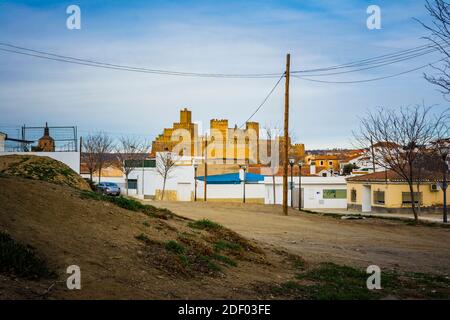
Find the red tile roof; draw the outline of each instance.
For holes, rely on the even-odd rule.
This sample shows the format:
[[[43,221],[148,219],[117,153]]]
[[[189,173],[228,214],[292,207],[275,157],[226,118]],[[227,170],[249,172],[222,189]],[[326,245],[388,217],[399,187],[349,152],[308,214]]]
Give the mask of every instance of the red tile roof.
[[[363,182],[386,182],[384,181],[393,182],[406,182],[406,180],[397,173],[392,170],[377,172],[369,174],[358,176],[347,178],[346,180],[350,182],[354,181]],[[419,180],[431,182],[440,181],[442,178],[442,173],[436,172],[425,171],[421,173],[421,179]]]

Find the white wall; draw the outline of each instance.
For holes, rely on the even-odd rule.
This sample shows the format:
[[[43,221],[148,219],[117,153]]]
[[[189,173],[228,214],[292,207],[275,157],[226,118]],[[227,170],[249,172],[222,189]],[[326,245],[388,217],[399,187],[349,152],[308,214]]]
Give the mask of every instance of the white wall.
[[[80,172],[80,152],[0,152],[0,156],[11,155],[27,155],[42,156],[46,156],[59,161],[67,165],[73,170],[79,174]]]
[[[188,197],[185,193],[194,191],[194,168],[191,166],[175,166],[173,170],[170,173],[166,181],[165,190],[179,190],[184,194],[179,196],[183,198]],[[129,179],[137,179],[137,193],[142,195],[142,184],[144,181],[144,196],[154,196],[157,189],[163,189],[163,179],[157,172],[155,168],[138,168],[129,174]],[[190,189],[185,188],[179,188],[178,183],[185,184],[190,184]]]
[[[243,199],[243,183],[239,184],[207,184],[207,199]],[[264,199],[265,197],[264,190],[265,192],[265,186],[263,183],[255,184],[246,184],[245,190],[246,194],[246,199]],[[199,180],[197,188],[197,197],[202,200],[204,196],[204,182]]]
[[[131,172],[128,177],[129,180],[137,179],[137,189],[129,189],[128,191],[129,195],[138,195],[142,196],[143,184],[144,186],[144,196],[155,196],[157,189],[163,189],[163,178],[157,173],[156,168],[137,168]],[[181,198],[186,199],[194,189],[194,168],[191,166],[175,166],[173,170],[166,181],[166,190],[179,190]],[[126,183],[125,174],[121,177],[102,177],[100,181],[107,182],[113,182],[119,185],[123,194],[126,194]],[[94,182],[98,182],[98,176],[94,174],[93,178]],[[85,178],[89,178],[90,174],[81,174]],[[184,184],[181,188],[178,184]],[[189,188],[185,186],[189,184]]]
[[[0,132],[0,152],[4,152],[5,148],[5,143],[6,135]]]
[[[323,189],[341,189],[346,190],[347,188],[345,177],[326,177],[308,176],[301,179],[303,192],[303,208],[307,209],[328,208],[334,209],[341,208],[347,208],[347,199],[323,199]],[[264,184],[265,182],[265,204],[274,204],[273,195],[273,182],[272,177],[265,177]],[[283,194],[283,177],[277,176],[275,182],[276,196],[276,204],[282,204]],[[299,177],[295,177],[293,179],[295,188],[298,188]],[[288,191],[288,206],[291,202],[291,193],[289,188]],[[288,179],[288,184],[290,181],[290,176]]]

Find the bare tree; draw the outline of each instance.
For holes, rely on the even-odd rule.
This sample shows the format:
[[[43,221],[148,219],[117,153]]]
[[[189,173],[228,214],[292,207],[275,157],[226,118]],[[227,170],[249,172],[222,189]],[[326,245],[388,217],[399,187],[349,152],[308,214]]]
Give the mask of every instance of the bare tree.
[[[96,143],[95,144],[95,150],[97,166],[97,170],[99,177],[98,181],[100,184],[101,180],[102,171],[105,165],[108,161],[108,156],[114,148],[113,144],[113,140],[109,136],[104,133],[100,133],[96,134],[95,139]]]
[[[93,181],[93,175],[97,168],[97,157],[96,153],[97,141],[97,135],[88,135],[83,141],[83,150],[84,148],[83,156],[83,160],[85,163],[89,172],[90,176],[90,181]]]
[[[121,137],[116,148],[116,153],[121,169],[125,176],[126,193],[128,196],[128,178],[130,173],[137,167],[141,165],[143,166],[144,162],[148,155],[150,147],[149,141],[142,141],[138,139],[130,137]]]
[[[419,161],[424,153],[428,152],[429,147],[434,140],[439,137],[439,131],[442,126],[448,119],[448,109],[439,115],[433,115],[431,112],[432,107],[424,107],[416,106],[412,107],[407,107],[396,110],[384,108],[379,108],[373,112],[369,112],[367,116],[361,120],[359,133],[355,134],[355,137],[362,147],[366,148],[371,146],[372,142],[376,145],[376,150],[374,153],[374,159],[377,164],[387,170],[391,170],[408,183],[412,210],[415,220],[418,221],[417,207],[416,202],[420,203],[421,199],[415,199],[415,194],[414,190],[415,184],[421,184],[421,174]]]
[[[425,6],[432,19],[431,24],[426,24],[420,21],[423,27],[431,33],[431,35],[425,38],[431,42],[431,46],[437,48],[441,53],[443,57],[440,63],[436,63],[433,67],[437,72],[437,75],[425,75],[425,78],[431,83],[439,87],[444,96],[448,96],[450,93],[450,72],[449,74],[450,63],[450,4],[443,0],[433,0],[431,1],[427,0]]]
[[[156,168],[157,172],[163,179],[163,187],[162,191],[161,200],[164,200],[164,196],[166,184],[167,179],[171,177],[170,176],[171,172],[175,169],[175,164],[176,160],[174,158],[173,154],[169,152],[166,152],[162,153],[162,152],[157,154],[156,164]]]

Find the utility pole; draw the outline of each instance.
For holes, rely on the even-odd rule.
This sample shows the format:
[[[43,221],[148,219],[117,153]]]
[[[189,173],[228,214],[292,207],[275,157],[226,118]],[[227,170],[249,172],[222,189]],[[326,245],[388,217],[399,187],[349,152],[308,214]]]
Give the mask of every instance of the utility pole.
[[[287,54],[286,58],[285,85],[285,102],[284,125],[284,132],[283,169],[283,211],[284,215],[288,215],[288,204],[287,206],[288,198],[288,151],[289,145],[288,147],[289,133],[289,91],[290,69],[290,54]]]
[[[205,132],[204,150],[204,202],[208,201],[207,200],[207,144],[207,135]]]

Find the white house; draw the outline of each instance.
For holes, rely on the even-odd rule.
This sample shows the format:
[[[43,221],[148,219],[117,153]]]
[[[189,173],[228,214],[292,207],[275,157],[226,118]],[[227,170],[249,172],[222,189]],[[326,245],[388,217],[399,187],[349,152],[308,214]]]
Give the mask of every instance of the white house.
[[[306,176],[301,178],[302,198],[302,208],[307,209],[330,208],[330,209],[347,208],[346,194],[347,190],[345,177],[340,176],[330,177]],[[274,204],[273,185],[273,177],[265,177],[264,181],[265,187],[265,204]],[[278,175],[275,179],[275,204],[282,204],[283,194],[283,177]],[[298,207],[298,197],[299,176],[293,178],[294,190],[293,189],[294,199],[294,207]],[[288,204],[291,204],[291,193],[289,188],[288,193]],[[290,185],[290,176],[288,180]]]

